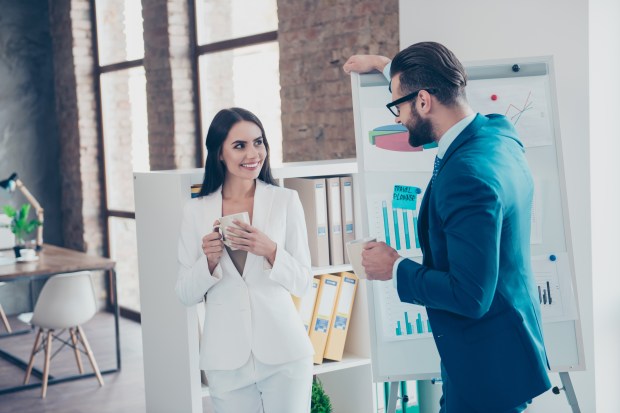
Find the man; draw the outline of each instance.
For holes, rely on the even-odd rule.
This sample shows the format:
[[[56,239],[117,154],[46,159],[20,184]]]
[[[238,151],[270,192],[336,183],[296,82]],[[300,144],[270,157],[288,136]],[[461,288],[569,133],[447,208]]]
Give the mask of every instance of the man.
[[[524,149],[512,125],[504,116],[475,114],[468,104],[465,93],[466,74],[462,65],[453,53],[441,44],[430,42],[416,43],[397,54],[391,63],[389,74],[393,102],[386,106],[409,131],[409,144],[418,146],[435,141],[439,144],[434,173],[421,204],[418,225],[418,234],[423,254],[423,265],[400,256],[383,242],[370,243],[361,256],[369,279],[394,280],[401,301],[426,306],[434,337],[442,362],[443,395],[441,401],[441,413],[510,413],[523,411],[528,401],[550,388],[547,372],[548,365],[542,335],[541,318],[530,261],[530,219],[533,191],[533,181],[524,154]],[[357,55],[350,58],[344,65],[345,72],[387,69],[389,61],[386,57]]]

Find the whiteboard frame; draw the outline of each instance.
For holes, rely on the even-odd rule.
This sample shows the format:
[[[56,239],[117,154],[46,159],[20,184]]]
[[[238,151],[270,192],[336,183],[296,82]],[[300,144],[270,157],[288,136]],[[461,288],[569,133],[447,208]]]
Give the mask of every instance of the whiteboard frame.
[[[549,56],[468,62],[464,65],[468,74],[472,74],[472,80],[484,79],[484,72],[492,71],[497,78],[532,76],[540,75],[540,64],[544,65],[546,71],[543,75],[547,77],[554,149],[564,234],[564,240],[578,319],[542,324],[545,335],[545,344],[550,354],[564,345],[564,340],[574,338],[577,360],[560,359],[550,369],[555,372],[565,372],[585,370],[585,359],[576,280],[573,245],[569,217],[569,207],[567,195],[560,128],[553,58]],[[373,371],[373,380],[377,382],[411,380],[426,380],[440,376],[438,354],[432,338],[395,342],[387,342],[381,338],[381,333],[377,328],[373,283],[366,281],[367,291],[371,356]],[[360,206],[363,219],[361,227],[364,237],[369,235],[368,209],[365,201],[367,197],[367,180],[365,174],[369,173],[364,166],[364,156],[361,140],[365,138],[362,129],[362,110],[366,107],[378,107],[389,102],[362,102],[363,88],[374,87],[385,87],[386,94],[388,83],[382,73],[374,72],[367,74],[352,73],[351,78],[358,173],[356,177],[358,181],[358,193],[361,199]],[[399,366],[406,366],[408,359],[419,357],[420,352],[415,350],[421,347],[427,348],[425,358],[436,358],[438,369],[427,369],[423,371],[408,370],[407,368],[387,368],[383,360],[386,356],[399,358],[403,361]],[[432,349],[428,351],[428,345],[419,344],[425,340],[433,341]],[[512,67],[516,62],[522,68],[517,72],[512,71]],[[535,151],[535,147],[527,150]],[[385,347],[391,347],[388,352]]]

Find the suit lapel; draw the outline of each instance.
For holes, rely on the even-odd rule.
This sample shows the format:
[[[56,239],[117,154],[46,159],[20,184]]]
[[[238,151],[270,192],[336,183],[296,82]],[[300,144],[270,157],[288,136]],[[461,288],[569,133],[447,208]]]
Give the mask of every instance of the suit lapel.
[[[205,235],[213,231],[213,222],[217,219],[222,216],[222,202],[221,187],[215,191],[207,196],[203,198],[204,203],[203,226],[202,231]]]
[[[452,156],[458,149],[461,146],[472,136],[477,133],[480,128],[488,121],[487,117],[480,114],[477,114],[473,121],[466,127],[450,145],[447,150],[442,159],[437,175],[438,176]]]
[[[432,266],[432,255],[430,245],[429,232],[429,205],[431,196],[439,196],[442,194],[433,194],[432,187],[430,180],[421,203],[418,219],[418,236],[420,240],[421,249],[423,254],[423,261],[424,265]],[[468,125],[450,145],[442,160],[438,171],[435,180],[437,180],[439,175],[452,156],[458,149],[462,145],[472,136],[488,121],[487,117],[477,114],[473,121]]]
[[[272,208],[273,196],[273,189],[269,185],[258,179],[256,179],[256,187],[255,191],[251,225],[264,233],[268,225],[270,212]],[[247,274],[253,266],[262,264],[263,258],[250,253],[248,253],[242,276],[245,278]]]
[[[221,191],[221,187],[204,198],[205,205],[204,206],[204,211],[202,227],[202,235],[201,237],[213,231],[213,222],[222,216],[222,195]],[[220,262],[225,274],[233,274],[238,272],[225,247]]]

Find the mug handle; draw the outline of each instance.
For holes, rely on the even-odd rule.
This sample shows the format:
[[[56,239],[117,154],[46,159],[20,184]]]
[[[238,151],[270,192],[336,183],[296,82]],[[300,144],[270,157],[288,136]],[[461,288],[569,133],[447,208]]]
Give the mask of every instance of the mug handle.
[[[221,223],[220,224],[218,220],[218,223],[214,225],[213,226],[213,231],[217,231],[220,234],[222,242],[223,242],[227,245],[229,245],[225,243],[227,242],[223,231],[221,231],[222,226]]]

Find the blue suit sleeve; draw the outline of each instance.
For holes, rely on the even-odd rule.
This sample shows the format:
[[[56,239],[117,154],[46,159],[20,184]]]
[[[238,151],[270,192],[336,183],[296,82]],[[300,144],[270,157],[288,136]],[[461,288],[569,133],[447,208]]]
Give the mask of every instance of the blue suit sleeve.
[[[489,185],[476,176],[468,175],[461,175],[456,179],[444,181],[432,190],[436,192],[436,208],[429,226],[429,242],[433,257],[435,269],[427,267],[410,260],[403,260],[398,267],[398,292],[402,302],[421,303],[428,307],[447,311],[472,318],[480,318],[488,311],[495,293],[498,278],[500,242],[503,215],[501,202],[496,191]]]

